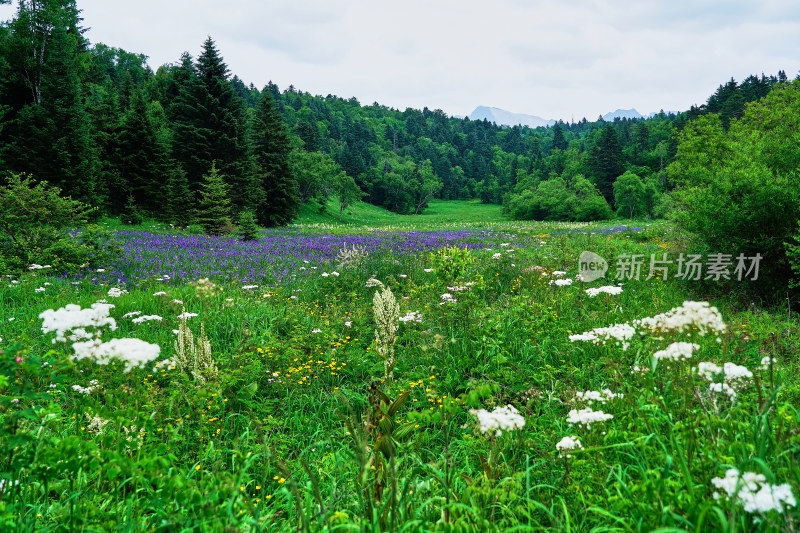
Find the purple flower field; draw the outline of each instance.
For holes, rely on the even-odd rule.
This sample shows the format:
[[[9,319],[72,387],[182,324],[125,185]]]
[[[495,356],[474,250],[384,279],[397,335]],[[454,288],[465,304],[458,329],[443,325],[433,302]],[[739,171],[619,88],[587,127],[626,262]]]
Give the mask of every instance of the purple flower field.
[[[492,231],[472,230],[413,232],[385,231],[357,234],[310,233],[290,229],[265,232],[257,242],[243,242],[233,238],[198,235],[161,234],[134,231],[116,231],[117,242],[122,246],[123,254],[119,261],[105,266],[104,272],[88,272],[83,276],[99,283],[136,283],[149,279],[167,276],[173,281],[183,281],[222,276],[231,281],[267,283],[278,283],[305,265],[314,266],[333,261],[339,250],[346,246],[363,248],[371,255],[400,255],[415,254],[447,246],[457,246],[478,250],[491,245]]]

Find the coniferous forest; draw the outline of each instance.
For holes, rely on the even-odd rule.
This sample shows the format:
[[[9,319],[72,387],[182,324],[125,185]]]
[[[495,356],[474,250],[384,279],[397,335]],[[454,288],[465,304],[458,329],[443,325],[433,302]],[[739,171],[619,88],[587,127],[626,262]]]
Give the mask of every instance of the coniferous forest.
[[[310,95],[290,85],[282,90],[273,83],[259,89],[230,71],[212,36],[201,43],[186,43],[188,50],[172,63],[152,68],[144,55],[87,40],[77,2],[64,0],[21,1],[14,18],[2,27],[0,78],[0,168],[46,180],[77,200],[99,208],[97,212],[136,221],[144,215],[184,226],[199,219],[198,206],[212,171],[226,184],[229,204],[221,215],[236,219],[244,211],[253,211],[260,226],[279,226],[292,222],[301,203],[337,196],[346,205],[360,199],[400,214],[422,213],[431,199],[478,199],[484,203],[502,204],[511,218],[545,220],[593,220],[610,218],[615,211],[627,217],[657,217],[663,214],[661,196],[673,186],[665,170],[676,154],[679,135],[687,121],[707,113],[719,113],[724,128],[743,113],[746,103],[760,99],[787,76],[751,76],[739,83],[732,79],[718,88],[703,105],[679,114],[661,112],[648,119],[586,120],[540,128],[498,126],[493,123],[448,117],[442,110],[395,109],[332,95]]]

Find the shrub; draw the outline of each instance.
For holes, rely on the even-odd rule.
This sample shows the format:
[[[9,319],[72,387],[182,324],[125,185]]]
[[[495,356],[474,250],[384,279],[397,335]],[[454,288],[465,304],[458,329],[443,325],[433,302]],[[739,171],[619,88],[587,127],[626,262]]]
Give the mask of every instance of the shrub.
[[[96,210],[80,202],[59,196],[60,190],[44,182],[36,182],[31,176],[11,174],[5,186],[0,186],[0,266],[11,272],[24,272],[31,264],[50,265],[57,272],[74,271],[82,265],[95,266],[107,261],[116,249],[109,234],[96,226],[89,227],[80,232],[70,233],[70,229],[86,226],[88,219]]]
[[[242,241],[250,241],[257,240],[258,238],[259,229],[257,225],[254,213],[249,210],[244,210],[239,217],[239,225],[237,234]]]

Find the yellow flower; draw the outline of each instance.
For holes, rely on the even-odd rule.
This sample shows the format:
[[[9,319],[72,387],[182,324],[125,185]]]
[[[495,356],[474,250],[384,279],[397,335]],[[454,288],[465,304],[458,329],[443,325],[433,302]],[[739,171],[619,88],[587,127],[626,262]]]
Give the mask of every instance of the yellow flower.
[[[195,468],[195,470],[200,470],[201,466],[198,464]]]

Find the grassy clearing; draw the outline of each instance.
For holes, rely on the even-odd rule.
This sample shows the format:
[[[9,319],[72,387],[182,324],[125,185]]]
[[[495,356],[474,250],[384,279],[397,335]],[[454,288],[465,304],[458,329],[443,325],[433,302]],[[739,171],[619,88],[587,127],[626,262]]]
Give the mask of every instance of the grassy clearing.
[[[119,297],[108,296],[113,285],[63,279],[36,270],[0,284],[0,321],[3,325],[0,410],[5,437],[0,442],[0,529],[21,531],[488,531],[792,531],[800,527],[798,509],[783,501],[782,511],[751,512],[711,482],[733,468],[766,476],[763,484],[787,485],[795,498],[800,497],[800,390],[797,321],[781,310],[762,309],[741,299],[713,299],[726,325],[724,332],[638,330],[623,344],[570,341],[570,336],[659,314],[701,297],[698,285],[669,279],[625,280],[621,294],[589,296],[584,289],[614,284],[610,279],[560,286],[550,281],[575,277],[579,252],[590,249],[609,259],[618,254],[681,250],[686,244],[663,223],[639,231],[570,233],[576,225],[492,222],[486,250],[441,249],[402,255],[367,254],[348,263],[303,261],[283,283],[247,288],[224,274],[210,276],[214,285],[141,278],[127,284]],[[102,299],[109,301],[118,329],[103,328],[102,339],[134,337],[159,345],[166,365],[123,372],[121,364],[98,365],[88,359],[72,361],[70,343],[52,343],[54,335],[42,333],[40,312],[73,303],[85,308]],[[418,311],[423,321],[401,321],[393,347],[396,361],[390,381],[376,345],[372,277],[393,290],[401,316]],[[198,337],[202,322],[213,352],[213,369],[183,368],[176,363],[175,335],[183,309],[196,315],[185,322]],[[473,411],[509,405],[524,418],[524,427],[500,433],[482,432]],[[590,405],[614,417],[588,426],[568,423],[569,412],[590,406],[577,393],[607,389],[620,396]],[[697,373],[699,362],[742,364],[753,376],[735,381]],[[671,361],[652,357],[674,340],[698,344],[690,359]],[[456,219],[463,207],[443,202],[431,207],[432,226]],[[578,437],[583,448],[565,451],[555,448],[566,436]],[[323,237],[316,221],[296,229]],[[141,315],[159,315],[161,320],[133,323]],[[734,389],[734,395],[711,392],[725,384]],[[382,214],[395,230],[407,224]],[[385,222],[365,213],[367,227]],[[214,251],[198,251],[198,262]]]

